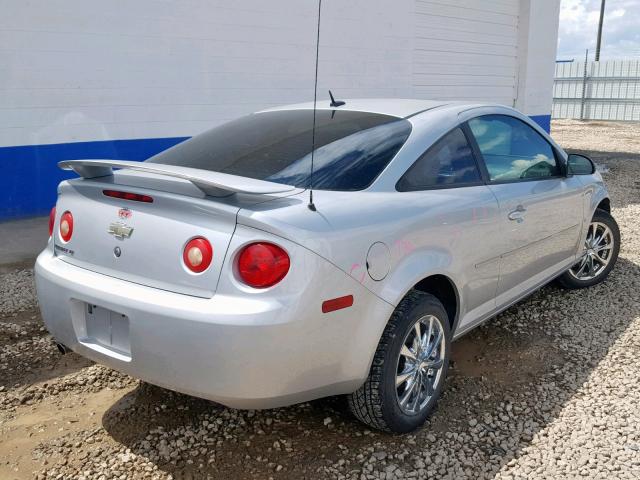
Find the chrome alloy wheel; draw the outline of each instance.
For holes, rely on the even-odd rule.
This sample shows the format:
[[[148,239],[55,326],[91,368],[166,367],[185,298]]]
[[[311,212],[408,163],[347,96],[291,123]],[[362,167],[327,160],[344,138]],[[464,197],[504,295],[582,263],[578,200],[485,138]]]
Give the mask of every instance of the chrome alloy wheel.
[[[573,266],[569,271],[572,276],[578,280],[585,281],[594,279],[601,274],[605,270],[611,259],[614,245],[614,237],[610,228],[602,222],[592,222],[589,227],[585,241],[583,255],[580,261]]]
[[[405,414],[416,415],[424,409],[434,394],[443,376],[442,372],[445,356],[445,344],[446,340],[443,327],[440,320],[432,315],[426,315],[418,320],[406,335],[402,345],[396,368],[396,395],[399,407]]]

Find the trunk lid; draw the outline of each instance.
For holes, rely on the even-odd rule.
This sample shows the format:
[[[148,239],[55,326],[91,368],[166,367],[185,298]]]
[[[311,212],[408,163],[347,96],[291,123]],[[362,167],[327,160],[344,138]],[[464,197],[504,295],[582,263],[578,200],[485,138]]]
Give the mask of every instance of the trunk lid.
[[[269,196],[233,194],[216,198],[206,196],[201,187],[189,179],[146,172],[142,173],[123,170],[113,174],[97,178],[71,180],[60,185],[56,212],[56,220],[53,236],[55,253],[65,262],[110,276],[161,289],[205,298],[212,297],[215,292],[223,262],[236,225],[236,215],[240,208],[273,199]],[[210,268],[199,274],[193,273],[185,266],[182,258],[184,247],[189,240],[198,236],[206,237],[213,247],[213,258]],[[117,190],[151,196],[154,202],[148,203],[114,198],[104,195],[103,190]],[[67,210],[73,215],[73,232],[69,242],[64,242],[59,233],[60,216]]]

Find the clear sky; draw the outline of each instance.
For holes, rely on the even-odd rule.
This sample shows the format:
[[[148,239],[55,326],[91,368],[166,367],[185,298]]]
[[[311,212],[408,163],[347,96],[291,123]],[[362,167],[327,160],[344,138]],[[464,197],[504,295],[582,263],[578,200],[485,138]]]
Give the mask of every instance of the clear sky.
[[[561,0],[558,50],[557,59],[584,59],[585,49],[589,49],[590,60],[594,57],[601,0]],[[604,23],[600,60],[628,58],[640,59],[640,0],[606,0]]]

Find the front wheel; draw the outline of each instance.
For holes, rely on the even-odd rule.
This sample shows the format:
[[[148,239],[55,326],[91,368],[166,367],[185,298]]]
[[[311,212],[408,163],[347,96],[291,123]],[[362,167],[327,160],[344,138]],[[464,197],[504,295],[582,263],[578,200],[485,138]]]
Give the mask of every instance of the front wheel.
[[[616,263],[620,246],[620,237],[619,228],[615,220],[608,212],[601,210],[596,210],[588,229],[580,260],[562,275],[558,279],[563,286],[570,289],[585,288],[600,283],[606,278]]]
[[[350,409],[358,419],[376,429],[400,433],[412,431],[422,425],[434,407],[441,392],[449,364],[451,335],[448,316],[441,302],[432,295],[412,290],[399,304],[386,327],[375,354],[369,376],[362,387],[349,396]]]

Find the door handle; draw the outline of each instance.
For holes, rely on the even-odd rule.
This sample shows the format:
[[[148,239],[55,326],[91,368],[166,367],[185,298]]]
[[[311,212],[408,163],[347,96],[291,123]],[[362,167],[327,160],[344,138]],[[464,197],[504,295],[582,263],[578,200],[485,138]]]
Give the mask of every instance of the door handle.
[[[526,211],[526,208],[522,205],[521,204],[517,206],[515,210],[511,211],[508,215],[509,219],[517,222],[518,223],[522,223],[524,220],[524,215]]]

